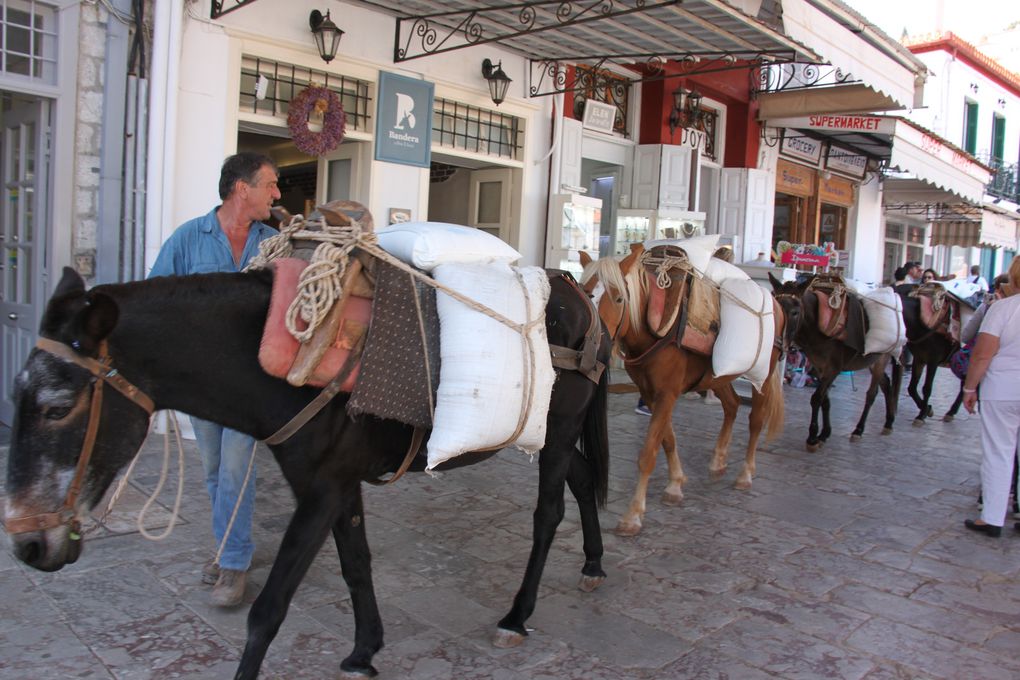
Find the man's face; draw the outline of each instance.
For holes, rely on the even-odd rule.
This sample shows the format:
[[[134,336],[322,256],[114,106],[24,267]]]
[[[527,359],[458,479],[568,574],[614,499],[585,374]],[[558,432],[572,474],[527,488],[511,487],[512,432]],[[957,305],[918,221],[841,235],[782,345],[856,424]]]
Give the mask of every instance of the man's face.
[[[909,273],[910,276],[915,279],[921,279],[922,270],[919,265],[915,265],[910,268]]]
[[[267,220],[270,216],[270,210],[274,202],[280,199],[281,195],[278,186],[278,176],[271,166],[265,165],[258,170],[254,183],[250,184],[245,183],[247,190],[246,203],[250,211],[250,217],[254,220]]]

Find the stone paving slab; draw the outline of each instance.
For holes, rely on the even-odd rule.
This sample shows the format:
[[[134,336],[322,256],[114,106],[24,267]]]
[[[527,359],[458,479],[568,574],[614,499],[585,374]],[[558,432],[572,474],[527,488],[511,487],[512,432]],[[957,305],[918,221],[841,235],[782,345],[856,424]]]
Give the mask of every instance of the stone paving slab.
[[[747,492],[733,490],[746,439],[746,406],[737,419],[729,468],[718,482],[706,473],[722,411],[701,401],[680,400],[673,418],[688,482],[681,507],[665,506],[659,498],[668,478],[661,455],[651,480],[643,533],[631,539],[611,533],[627,505],[637,476],[635,459],[649,420],[633,413],[636,394],[610,395],[612,463],[608,509],[602,512],[608,580],[593,594],[578,592],[582,537],[576,505],[567,499],[566,516],[551,550],[528,640],[515,650],[495,649],[489,642],[495,623],[509,608],[528,557],[538,464],[517,452],[503,452],[487,463],[438,476],[409,476],[393,487],[365,489],[366,521],[387,642],[374,661],[383,678],[539,680],[841,678],[868,680],[1020,677],[1020,536],[1008,530],[998,541],[964,531],[962,519],[976,516],[980,453],[978,419],[964,414],[949,424],[933,418],[923,428],[910,425],[915,409],[904,395],[894,433],[880,436],[881,403],[876,406],[862,442],[848,442],[865,394],[841,379],[832,390],[833,437],[819,453],[805,452],[809,391],[786,388],[787,423],[783,435],[760,448],[755,485]],[[208,508],[196,452],[188,443],[184,501],[172,536],[155,543],[138,535],[134,517],[159,477],[162,441],[150,436],[136,475],[117,510],[89,535],[81,561],[55,574],[36,573],[0,552],[0,680],[32,678],[231,678],[244,643],[246,610],[264,582],[295,503],[267,450],[260,450],[255,557],[243,607],[225,611],[211,607],[198,571],[214,550],[208,530]],[[266,678],[340,678],[339,662],[353,647],[353,615],[334,546],[326,544],[302,584],[263,668]],[[939,416],[949,407],[959,384],[943,371],[936,382],[935,411]],[[167,487],[145,524],[158,532],[169,520],[175,489]],[[9,431],[0,429],[0,463],[5,464]]]

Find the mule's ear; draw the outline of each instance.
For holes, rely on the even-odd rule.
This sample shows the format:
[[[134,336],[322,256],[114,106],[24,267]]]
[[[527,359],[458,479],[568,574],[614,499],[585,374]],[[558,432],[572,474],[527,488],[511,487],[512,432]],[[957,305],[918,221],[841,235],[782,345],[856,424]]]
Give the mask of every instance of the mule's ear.
[[[584,250],[579,250],[579,257],[580,263],[582,267],[586,267],[593,261],[590,255]]]
[[[62,297],[71,294],[76,294],[84,293],[85,289],[85,285],[84,281],[77,271],[69,267],[64,267],[61,280],[59,282],[54,292],[53,297]]]
[[[119,317],[119,309],[115,301],[109,296],[101,292],[90,291],[86,298],[86,304],[79,313],[79,327],[85,339],[97,345],[102,340],[107,337],[116,325]]]
[[[768,272],[768,278],[772,286],[774,292],[780,292],[782,289],[782,283],[777,279],[774,276],[771,272]]]

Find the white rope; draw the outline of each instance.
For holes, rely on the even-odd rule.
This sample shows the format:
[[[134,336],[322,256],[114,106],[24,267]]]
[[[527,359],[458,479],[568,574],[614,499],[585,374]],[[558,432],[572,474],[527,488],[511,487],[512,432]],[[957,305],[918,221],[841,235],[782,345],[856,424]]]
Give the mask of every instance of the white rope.
[[[254,441],[245,476],[229,521],[214,558],[214,563],[218,565],[223,552],[239,511],[242,501],[247,490],[247,486],[253,469],[258,441]]]

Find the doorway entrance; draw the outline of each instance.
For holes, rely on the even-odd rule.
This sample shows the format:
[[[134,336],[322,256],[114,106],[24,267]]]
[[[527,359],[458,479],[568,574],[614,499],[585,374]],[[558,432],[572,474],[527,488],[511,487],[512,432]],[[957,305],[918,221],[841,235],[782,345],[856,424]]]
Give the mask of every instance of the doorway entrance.
[[[588,188],[587,196],[600,199],[602,203],[599,236],[599,257],[613,254],[613,235],[617,219],[617,208],[623,170],[622,166],[582,158],[582,185]]]
[[[49,100],[3,92],[0,110],[0,180],[4,198],[0,211],[0,313],[0,416],[0,422],[11,424],[14,415],[13,392],[14,376],[21,370],[34,344],[38,325],[46,299],[45,257],[50,234],[48,217],[50,157],[44,140],[49,138],[50,114]]]
[[[487,232],[512,245],[514,168],[473,165],[469,160],[434,153],[430,168],[430,176],[427,221],[471,226]]]

